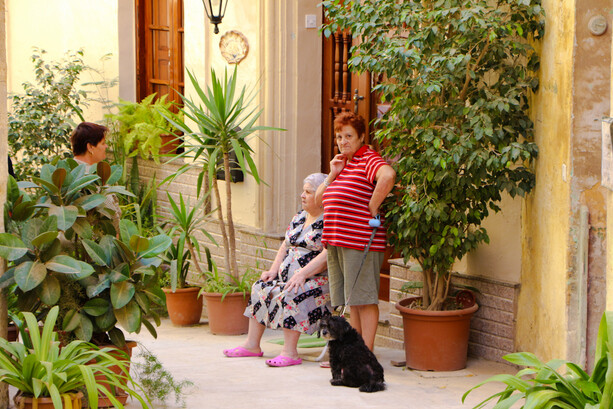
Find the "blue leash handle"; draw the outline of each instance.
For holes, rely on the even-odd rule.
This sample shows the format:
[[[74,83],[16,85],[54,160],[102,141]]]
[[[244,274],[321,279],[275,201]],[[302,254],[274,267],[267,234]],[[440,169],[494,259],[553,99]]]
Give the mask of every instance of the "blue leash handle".
[[[375,217],[369,220],[369,225],[373,230],[370,237],[369,241],[365,248],[358,272],[350,293],[348,297],[341,313],[341,316],[344,317],[345,312],[353,291],[366,258],[373,241],[378,228],[381,226],[380,216],[377,214]]]

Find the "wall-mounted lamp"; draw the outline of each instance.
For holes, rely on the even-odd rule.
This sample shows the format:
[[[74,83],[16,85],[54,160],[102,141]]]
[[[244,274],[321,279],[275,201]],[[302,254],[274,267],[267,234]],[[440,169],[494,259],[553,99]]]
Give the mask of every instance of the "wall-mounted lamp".
[[[218,24],[220,24],[225,14],[226,8],[229,0],[202,0],[205,10],[206,14],[209,19],[211,23],[215,25],[214,33],[217,34],[219,33]]]

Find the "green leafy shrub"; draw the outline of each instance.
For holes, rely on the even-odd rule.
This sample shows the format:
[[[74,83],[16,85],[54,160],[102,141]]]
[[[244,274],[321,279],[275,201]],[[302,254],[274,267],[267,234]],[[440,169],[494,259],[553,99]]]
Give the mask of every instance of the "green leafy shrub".
[[[71,150],[70,135],[75,125],[75,120],[83,121],[82,107],[86,106],[87,92],[77,88],[81,74],[88,69],[83,60],[84,51],[68,52],[62,60],[55,62],[46,62],[45,51],[36,47],[32,59],[36,79],[34,84],[28,82],[22,83],[24,94],[14,94],[9,97],[10,103],[8,126],[9,153],[13,160],[15,175],[18,180],[23,180],[38,173],[40,167],[56,156],[66,158],[72,155]]]
[[[536,179],[530,167],[539,150],[532,141],[534,126],[528,114],[530,93],[537,87],[538,56],[532,45],[544,34],[543,11],[539,1],[496,0],[406,0],[327,0],[322,2],[329,22],[322,27],[326,35],[345,28],[362,41],[351,49],[350,66],[353,71],[376,73],[378,82],[374,89],[391,108],[376,122],[376,137],[397,173],[395,197],[385,203],[389,240],[406,260],[413,259],[421,266],[424,284],[423,297],[424,307],[439,311],[448,295],[453,263],[490,238],[481,224],[491,211],[498,212],[502,193],[523,196],[533,188]]]
[[[500,382],[507,385],[505,389],[489,397],[474,407],[476,409],[484,407],[488,402],[497,399],[494,409],[510,408],[518,402],[523,403],[521,408],[540,409],[603,409],[613,407],[613,312],[606,311],[602,316],[596,343],[595,366],[591,374],[586,373],[581,367],[574,363],[568,361],[557,359],[544,363],[531,353],[521,352],[507,355],[503,358],[516,365],[526,366],[515,375],[503,374],[496,375],[477,385],[465,393],[462,398],[463,403],[469,393],[487,383],[494,382]]]
[[[118,113],[106,115],[109,120],[117,125],[116,130],[111,137],[115,140],[116,146],[129,156],[140,154],[143,159],[147,159],[151,157],[158,162],[159,153],[162,142],[161,135],[166,134],[174,135],[177,130],[166,118],[175,116],[171,111],[174,102],[165,101],[168,95],[163,95],[156,99],[156,92],[137,103],[121,99],[117,105]]]
[[[99,162],[95,171],[87,171],[86,166],[71,159],[63,160],[56,158],[52,163],[43,165],[39,177],[32,177],[30,182],[20,182],[24,187],[37,189],[43,193],[37,201],[31,200],[13,184],[9,185],[7,210],[12,212],[6,233],[0,233],[0,256],[10,261],[9,268],[0,279],[1,288],[16,283],[18,303],[23,310],[45,314],[55,305],[59,305],[62,329],[69,339],[77,338],[87,341],[92,340],[99,344],[111,342],[122,347],[126,340],[118,326],[129,332],[138,332],[143,325],[156,337],[155,328],[150,319],[159,325],[159,318],[152,307],[158,305],[165,306],[163,291],[159,288],[158,271],[163,255],[171,244],[171,238],[162,233],[149,238],[130,220],[119,220],[111,201],[117,195],[130,195],[123,187],[113,184],[121,178],[122,167]]]

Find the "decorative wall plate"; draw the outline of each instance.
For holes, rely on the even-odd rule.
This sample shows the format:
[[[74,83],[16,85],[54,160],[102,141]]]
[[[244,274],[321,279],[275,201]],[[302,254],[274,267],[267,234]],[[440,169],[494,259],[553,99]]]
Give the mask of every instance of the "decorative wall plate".
[[[222,56],[224,57],[229,64],[238,64],[247,56],[249,48],[247,38],[240,32],[232,30],[225,33],[221,37],[219,45]]]

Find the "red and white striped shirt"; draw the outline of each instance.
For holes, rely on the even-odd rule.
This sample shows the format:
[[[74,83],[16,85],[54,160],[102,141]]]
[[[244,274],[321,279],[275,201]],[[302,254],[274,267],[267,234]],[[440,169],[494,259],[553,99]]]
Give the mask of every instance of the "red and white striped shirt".
[[[354,155],[334,181],[326,189],[323,195],[324,217],[324,226],[322,240],[325,244],[359,250],[364,250],[370,238],[372,230],[368,223],[372,217],[368,207],[375,185],[375,177],[378,170],[388,163],[377,153],[364,144]],[[382,221],[382,226],[378,229],[369,251],[385,252],[386,246],[386,230]]]

